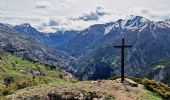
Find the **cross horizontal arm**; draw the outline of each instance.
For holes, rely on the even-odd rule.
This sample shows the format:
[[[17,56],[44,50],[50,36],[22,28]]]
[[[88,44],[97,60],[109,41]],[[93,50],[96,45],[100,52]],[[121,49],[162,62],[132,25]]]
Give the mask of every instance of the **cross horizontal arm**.
[[[116,48],[122,48],[122,46],[113,46]]]
[[[123,46],[113,46],[116,48],[130,48],[134,46],[131,45],[127,45]]]
[[[128,48],[132,48],[134,46],[130,45],[125,45],[124,47]]]

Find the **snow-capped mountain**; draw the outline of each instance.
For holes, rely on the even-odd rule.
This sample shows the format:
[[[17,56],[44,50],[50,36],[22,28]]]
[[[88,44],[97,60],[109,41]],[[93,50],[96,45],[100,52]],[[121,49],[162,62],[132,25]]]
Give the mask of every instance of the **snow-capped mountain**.
[[[170,18],[168,18],[163,21],[170,24]]]
[[[86,52],[89,51],[84,49],[87,48],[87,49],[93,46],[93,45],[96,46],[95,43],[99,42],[98,45],[100,45],[105,42],[110,38],[111,38],[111,35],[120,35],[120,33],[124,33],[125,30],[129,30],[133,31],[137,30],[141,31],[151,24],[153,23],[154,25],[154,22],[148,21],[150,20],[144,18],[140,16],[136,16],[134,17],[129,18],[131,19],[125,20],[121,19],[115,22],[108,23],[104,24],[99,24],[91,26],[88,28],[80,32],[76,37],[69,41],[68,42],[67,44],[63,45],[60,46],[60,48],[66,51],[70,51],[69,49],[77,49],[71,51],[74,56],[75,55],[79,55],[79,51],[81,55],[81,52]],[[140,34],[139,31],[138,34]]]
[[[77,62],[71,64],[75,67],[65,67],[67,71],[70,71],[75,75],[84,79],[96,79],[107,78],[115,75],[119,75],[120,65],[120,61],[119,57],[120,51],[112,47],[121,43],[120,39],[123,35],[126,40],[126,44],[134,45],[132,49],[126,49],[126,67],[125,69],[126,75],[135,76],[147,75],[144,70],[153,67],[153,64],[159,63],[162,59],[168,59],[170,56],[170,24],[163,21],[155,22],[140,16],[132,16],[127,19],[120,19],[115,22],[112,22],[104,24],[99,24],[93,25],[86,29],[81,31],[59,31],[55,33],[48,33],[48,34],[37,31],[35,28],[28,24],[25,24],[14,26],[0,24],[0,28],[7,31],[12,31],[21,35],[32,38],[40,43],[49,47],[53,49],[59,50],[65,52],[71,56],[70,59],[74,58],[73,62]],[[154,73],[151,78],[155,78]]]
[[[77,36],[66,43],[66,44],[59,46],[60,49],[65,51],[69,53],[78,58],[79,58],[79,64],[77,70],[79,70],[79,72],[75,74],[83,78],[97,79],[100,78],[107,78],[111,76],[117,75],[120,68],[119,67],[119,51],[112,46],[120,44],[120,40],[122,33],[126,39],[126,43],[128,44],[132,44],[134,48],[130,49],[127,49],[126,52],[126,74],[134,76],[140,74],[142,70],[148,67],[154,63],[159,61],[165,58],[170,57],[170,24],[163,22],[154,22],[140,16],[136,16],[130,18],[126,20],[121,19],[115,22],[113,22],[105,24],[94,25],[85,30],[80,32]]]

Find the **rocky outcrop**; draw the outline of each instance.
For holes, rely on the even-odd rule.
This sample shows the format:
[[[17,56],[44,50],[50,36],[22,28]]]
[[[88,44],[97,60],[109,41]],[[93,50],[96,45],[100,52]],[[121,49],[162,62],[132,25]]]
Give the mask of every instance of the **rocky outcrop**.
[[[49,93],[48,96],[43,99],[46,100],[106,100],[106,96],[103,95],[95,92],[87,92],[81,93],[67,92],[64,92],[60,93]]]
[[[65,71],[63,71],[59,74],[59,78],[66,79],[64,80],[71,81],[78,81],[77,78],[75,78],[72,74]]]
[[[154,99],[152,93],[153,92],[150,92],[143,87],[144,86],[140,84],[139,83],[137,87],[132,86],[128,84],[123,84],[119,82],[116,80],[99,80],[97,81],[83,81],[75,83],[69,83],[57,85],[53,84],[46,84],[33,87],[22,90],[17,92],[13,95],[7,96],[8,98],[12,98],[15,100],[58,100],[152,100],[156,99],[161,100],[159,96],[154,95]],[[127,79],[130,81],[133,81],[129,79]]]

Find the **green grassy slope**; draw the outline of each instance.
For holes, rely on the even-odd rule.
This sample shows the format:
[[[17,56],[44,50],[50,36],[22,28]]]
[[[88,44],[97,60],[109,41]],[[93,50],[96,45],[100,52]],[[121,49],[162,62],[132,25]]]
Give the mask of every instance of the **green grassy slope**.
[[[46,66],[37,62],[34,62],[36,63],[26,60],[25,60],[19,57],[7,54],[1,54],[0,67],[0,82],[2,83],[4,78],[7,77],[13,77],[17,80],[15,81],[20,81],[20,79],[31,79],[33,75],[31,73],[32,70],[37,71],[35,70],[42,71],[40,72],[44,75],[36,76],[35,81],[40,82],[42,81],[43,82],[42,80],[44,80],[45,83],[45,80],[52,82],[60,83],[65,82],[63,79],[59,79],[59,75],[61,72],[61,70],[50,70],[49,67]]]
[[[32,86],[42,84],[54,83],[55,84],[62,84],[72,82],[68,80],[65,80],[59,77],[60,74],[63,73],[62,71],[58,69],[50,70],[50,68],[49,67],[37,62],[32,62],[21,58],[16,56],[11,55],[7,53],[4,53],[0,54],[0,96],[4,96],[13,93],[18,90],[21,89]],[[12,83],[6,88],[4,84],[4,79],[8,77],[13,77],[15,82]],[[40,75],[36,75],[34,79],[33,80],[33,76],[32,72],[34,71],[35,73],[36,71],[40,73]]]

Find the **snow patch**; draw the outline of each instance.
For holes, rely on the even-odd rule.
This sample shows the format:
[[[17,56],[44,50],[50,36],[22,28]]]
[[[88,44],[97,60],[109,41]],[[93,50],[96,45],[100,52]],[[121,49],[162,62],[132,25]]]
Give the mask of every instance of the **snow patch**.
[[[105,30],[104,35],[108,34],[108,32],[109,34],[112,29],[113,29],[114,25],[111,25],[105,28]]]
[[[127,22],[128,21],[122,20],[120,24],[122,29],[123,28],[124,28]]]

